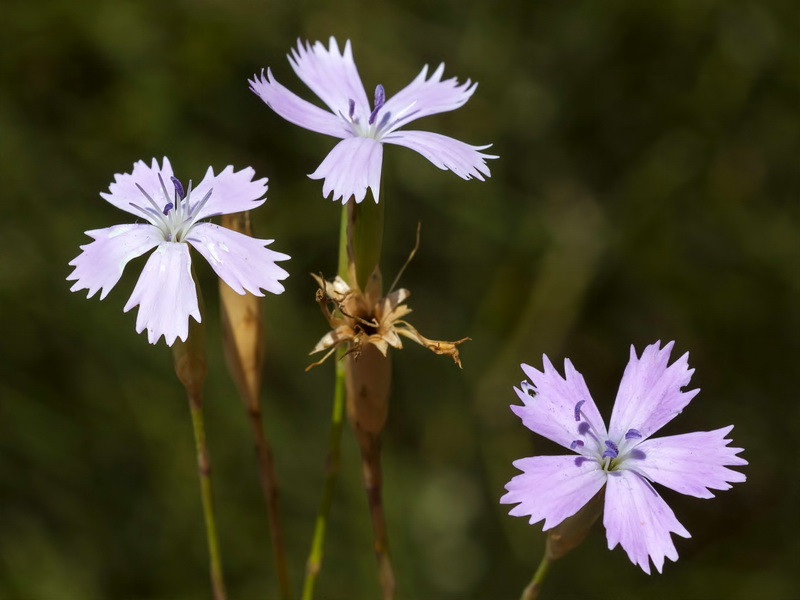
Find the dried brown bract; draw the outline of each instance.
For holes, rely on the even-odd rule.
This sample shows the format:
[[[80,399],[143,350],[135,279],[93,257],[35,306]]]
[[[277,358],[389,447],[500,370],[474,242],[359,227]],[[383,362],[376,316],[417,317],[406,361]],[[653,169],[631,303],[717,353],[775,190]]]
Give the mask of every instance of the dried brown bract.
[[[353,288],[338,275],[332,282],[325,281],[322,276],[311,274],[320,286],[316,294],[316,299],[331,328],[317,344],[310,354],[327,351],[323,358],[308,366],[307,370],[323,362],[342,344],[347,344],[347,353],[357,358],[365,344],[372,344],[386,357],[390,346],[397,349],[402,349],[401,335],[412,340],[438,354],[449,355],[461,368],[458,345],[471,338],[466,338],[453,342],[427,339],[403,318],[412,311],[405,303],[411,293],[405,288],[397,289],[381,297],[381,275],[377,268],[369,279],[363,292],[356,284]],[[351,273],[350,281],[357,281],[355,273]]]

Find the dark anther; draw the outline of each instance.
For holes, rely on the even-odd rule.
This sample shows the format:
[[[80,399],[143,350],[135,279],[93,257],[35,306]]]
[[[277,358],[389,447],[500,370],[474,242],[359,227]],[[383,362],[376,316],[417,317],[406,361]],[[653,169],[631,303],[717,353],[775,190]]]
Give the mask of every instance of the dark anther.
[[[625,437],[625,439],[638,439],[642,437],[642,435],[638,430],[634,429],[630,429],[626,432]]]
[[[584,403],[585,403],[585,400],[581,400],[575,405],[574,412],[574,417],[576,422],[582,420],[580,419],[581,413],[581,408]]]
[[[185,199],[185,192],[182,184],[176,177],[172,176],[171,180],[174,186],[179,199]]]

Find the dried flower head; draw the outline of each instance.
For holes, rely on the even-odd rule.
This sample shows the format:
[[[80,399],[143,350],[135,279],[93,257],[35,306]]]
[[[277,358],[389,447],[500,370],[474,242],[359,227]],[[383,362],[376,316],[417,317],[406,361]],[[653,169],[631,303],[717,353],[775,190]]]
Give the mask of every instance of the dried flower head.
[[[381,295],[381,276],[377,267],[362,291],[356,282],[352,288],[340,275],[330,282],[318,275],[312,275],[319,285],[316,295],[316,299],[331,328],[320,340],[310,354],[327,351],[323,358],[308,366],[307,370],[324,362],[341,344],[348,344],[347,353],[358,357],[365,344],[372,344],[386,357],[390,346],[397,349],[402,349],[401,335],[408,338],[438,354],[450,355],[461,368],[458,345],[471,338],[467,337],[454,342],[432,340],[423,336],[403,318],[412,311],[405,303],[411,293],[407,289],[402,288],[391,291],[385,296]],[[350,281],[357,281],[352,267]]]

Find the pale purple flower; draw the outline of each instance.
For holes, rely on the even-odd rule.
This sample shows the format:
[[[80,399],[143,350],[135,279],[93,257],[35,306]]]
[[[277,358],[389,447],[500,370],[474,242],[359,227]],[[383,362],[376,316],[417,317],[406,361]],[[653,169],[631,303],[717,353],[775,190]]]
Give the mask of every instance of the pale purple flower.
[[[330,108],[329,112],[300,98],[275,80],[270,70],[249,81],[251,90],[284,119],[307,129],[341,139],[309,178],[324,179],[323,194],[326,198],[333,191],[333,200],[341,199],[344,204],[354,195],[356,202],[362,202],[369,187],[377,204],[380,185],[383,143],[402,145],[419,153],[441,169],[448,169],[464,179],[476,178],[482,180],[491,175],[485,160],[498,157],[479,152],[491,146],[473,146],[440,134],[424,131],[398,130],[402,126],[422,117],[453,110],[465,104],[478,86],[468,80],[460,86],[455,78],[441,80],[445,64],[441,64],[429,78],[427,64],[411,83],[387,100],[382,84],[376,87],[372,107],[354,62],[349,39],[341,53],[335,38],[331,37],[328,49],[320,42],[302,44],[301,40],[288,57],[295,74]]]
[[[725,467],[748,463],[737,455],[743,449],[727,447],[731,440],[724,438],[734,427],[649,439],[652,435],[679,414],[700,390],[680,391],[688,384],[694,370],[688,368],[688,352],[668,367],[673,341],[661,349],[658,342],[647,347],[639,359],[632,346],[629,362],[623,376],[607,430],[581,374],[566,359],[564,379],[545,355],[543,373],[525,364],[521,365],[528,378],[515,391],[525,405],[511,407],[529,429],[577,453],[565,456],[536,456],[517,460],[512,464],[524,472],[508,482],[501,504],[519,504],[509,511],[512,516],[530,516],[530,524],[544,520],[544,530],[549,530],[577,512],[605,485],[604,523],[609,549],[621,544],[631,561],[650,574],[650,560],[661,573],[665,557],[675,561],[678,555],[670,533],[689,538],[690,534],[677,520],[672,511],[650,483],[658,483],[684,494],[701,498],[714,497],[710,490],[728,490],[733,482],[744,482],[745,475]]]
[[[149,168],[143,161],[135,162],[132,173],[117,174],[107,193],[100,193],[112,205],[147,221],[120,225],[85,232],[95,241],[81,247],[82,253],[69,263],[74,269],[67,279],[75,282],[70,291],[88,289],[88,298],[101,289],[101,301],[119,280],[127,263],[154,248],[125,307],[125,312],[138,305],[136,332],[147,329],[149,342],[155,344],[162,335],[170,347],[178,337],[185,342],[188,335],[189,317],[202,321],[192,272],[189,244],[205,257],[219,277],[239,294],[250,293],[262,297],[262,289],[278,294],[285,289],[279,282],[289,274],[274,263],[290,256],[264,248],[274,240],[259,240],[202,220],[214,216],[253,209],[266,202],[267,178],[253,180],[254,170],[249,167],[237,172],[230,165],[216,176],[210,166],[202,181],[194,189],[190,180],[187,190],[174,175],[169,160],[165,157],[160,168],[155,158]]]

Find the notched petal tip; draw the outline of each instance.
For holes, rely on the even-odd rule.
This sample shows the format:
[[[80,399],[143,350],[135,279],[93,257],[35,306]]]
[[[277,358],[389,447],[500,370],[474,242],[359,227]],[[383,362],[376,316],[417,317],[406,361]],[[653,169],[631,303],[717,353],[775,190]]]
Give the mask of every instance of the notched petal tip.
[[[334,201],[341,200],[344,205],[352,197],[358,203],[362,202],[370,189],[377,203],[379,193],[383,150],[382,145],[376,140],[369,138],[351,137],[341,141],[333,148],[315,171],[308,176],[312,179],[323,179],[323,197],[331,196]]]
[[[650,560],[660,573],[666,558],[676,562],[678,554],[670,534],[686,538],[691,537],[687,529],[677,520],[672,510],[643,477],[631,471],[617,471],[615,477],[609,477],[606,492],[606,506],[603,520],[607,534],[608,548],[613,549],[619,543],[632,562],[650,575]]]
[[[136,331],[140,333],[147,328],[150,343],[155,344],[163,334],[168,345],[172,345],[176,338],[186,339],[188,335],[189,317],[194,317],[199,323],[201,319],[195,283],[191,274],[191,258],[186,244],[164,242],[151,254],[123,311],[126,312],[137,306]]]

